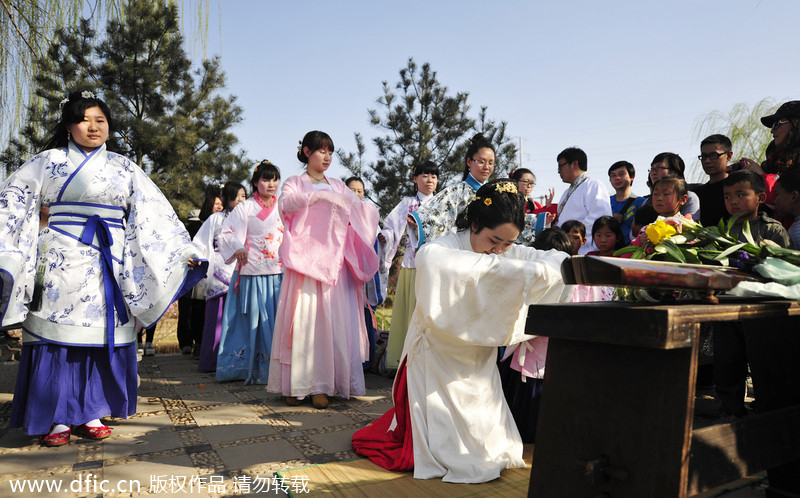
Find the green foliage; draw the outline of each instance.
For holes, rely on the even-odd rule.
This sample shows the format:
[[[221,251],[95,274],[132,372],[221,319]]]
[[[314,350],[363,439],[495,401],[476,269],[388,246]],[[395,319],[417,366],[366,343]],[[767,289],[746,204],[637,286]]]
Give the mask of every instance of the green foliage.
[[[235,103],[235,98],[218,95],[226,84],[218,58],[207,60],[192,75],[191,64],[184,51],[176,7],[163,1],[130,0],[124,5],[125,15],[108,23],[105,38],[97,41],[87,21],[82,22],[79,29],[69,28],[60,30],[48,53],[48,62],[36,80],[36,100],[28,109],[28,124],[0,157],[0,161],[9,169],[17,168],[32,152],[40,150],[45,140],[41,131],[52,127],[58,118],[58,103],[67,91],[88,89],[104,99],[110,108],[117,133],[109,140],[108,148],[128,157],[142,167],[162,190],[179,214],[185,215],[203,202],[207,185],[228,179],[240,181],[248,175],[247,159],[233,150],[238,140],[229,130],[241,120],[241,109]]]
[[[436,73],[427,62],[420,67],[410,58],[407,65],[399,71],[399,81],[393,86],[383,81],[383,95],[377,99],[377,108],[368,110],[371,125],[384,133],[371,141],[377,149],[378,160],[365,164],[364,157],[366,149],[360,134],[355,133],[356,153],[348,153],[340,149],[337,153],[342,163],[351,174],[360,176],[370,183],[367,196],[378,205],[382,215],[386,215],[403,197],[413,195],[414,187],[411,181],[411,172],[414,165],[430,159],[439,166],[441,173],[439,180],[440,187],[460,180],[465,164],[465,152],[470,138],[479,131],[496,144],[498,149],[496,170],[504,175],[515,163],[516,147],[506,134],[506,122],[496,123],[486,117],[486,107],[481,108],[477,121],[469,117],[468,93],[459,92],[454,95],[438,81]]]
[[[63,28],[79,28],[92,30],[109,19],[123,19],[127,13],[122,0],[0,0],[0,72],[3,76],[0,80],[0,144],[4,144],[30,123],[22,121],[30,107],[41,105],[36,89],[40,85],[35,81],[51,62],[49,48],[59,38]],[[205,46],[208,15],[208,0],[200,0],[192,2],[169,0],[170,4],[180,4],[193,34],[198,35],[193,39]]]

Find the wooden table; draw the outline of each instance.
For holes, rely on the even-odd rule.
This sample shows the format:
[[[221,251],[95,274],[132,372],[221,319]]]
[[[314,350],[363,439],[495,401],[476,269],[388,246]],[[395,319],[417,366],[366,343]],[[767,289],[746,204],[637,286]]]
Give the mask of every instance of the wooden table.
[[[718,304],[644,305],[614,302],[530,306],[526,332],[550,337],[537,431],[529,496],[544,497],[685,497],[767,469],[771,486],[797,487],[800,471],[800,305],[793,301],[724,299]],[[759,412],[735,422],[715,425],[692,431],[700,328],[702,323],[743,320],[747,349]]]

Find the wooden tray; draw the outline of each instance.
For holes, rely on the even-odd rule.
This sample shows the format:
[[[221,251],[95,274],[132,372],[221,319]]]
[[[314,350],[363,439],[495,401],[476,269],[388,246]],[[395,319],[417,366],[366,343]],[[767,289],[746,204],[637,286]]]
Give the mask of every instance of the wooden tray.
[[[675,263],[658,261],[598,256],[573,256],[563,262],[561,270],[565,283],[572,284],[621,286],[668,289],[709,290],[729,290],[742,281],[761,281],[756,277],[732,267]]]

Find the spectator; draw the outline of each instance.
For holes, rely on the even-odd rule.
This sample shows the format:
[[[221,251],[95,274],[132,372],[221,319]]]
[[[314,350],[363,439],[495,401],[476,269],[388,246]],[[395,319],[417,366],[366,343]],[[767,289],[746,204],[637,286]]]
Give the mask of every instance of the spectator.
[[[586,227],[591,227],[596,219],[605,215],[611,216],[610,197],[606,188],[600,181],[589,177],[587,173],[587,157],[584,151],[578,148],[572,147],[564,150],[557,156],[558,172],[563,182],[570,185],[569,189],[563,194],[559,202],[556,220],[557,226],[562,226],[565,221],[572,220],[580,221]],[[580,247],[579,254],[584,254],[596,249],[591,234],[586,233],[587,243]]]
[[[716,134],[705,138],[701,143],[701,152],[698,157],[704,171],[709,177],[709,181],[693,189],[700,201],[700,219],[694,221],[699,221],[704,226],[717,226],[720,220],[728,220],[728,215],[725,205],[723,193],[723,181],[728,175],[728,164],[733,156],[731,140],[724,135]]]
[[[624,161],[619,161],[611,165],[608,171],[610,182],[616,193],[610,197],[610,201],[613,217],[620,223],[625,245],[629,244],[631,239],[631,226],[636,211],[640,206],[646,202],[646,198],[634,195],[631,188],[635,175],[635,168],[630,162]]]

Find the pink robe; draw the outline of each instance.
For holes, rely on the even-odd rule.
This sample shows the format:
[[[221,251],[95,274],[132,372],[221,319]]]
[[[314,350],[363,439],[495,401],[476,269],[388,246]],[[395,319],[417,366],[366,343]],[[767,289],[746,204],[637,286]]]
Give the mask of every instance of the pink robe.
[[[373,248],[378,226],[378,214],[375,207],[363,202],[339,180],[328,178],[331,191],[316,190],[306,174],[288,178],[283,185],[278,207],[284,222],[284,238],[280,250],[280,258],[286,269],[282,285],[273,340],[268,390],[288,396],[302,397],[319,393],[346,397],[365,394],[362,363],[369,356],[363,310],[363,283],[372,278],[378,268],[378,258]]]

